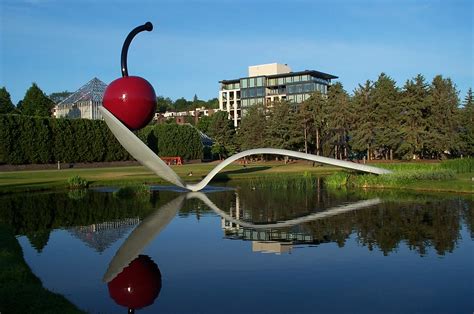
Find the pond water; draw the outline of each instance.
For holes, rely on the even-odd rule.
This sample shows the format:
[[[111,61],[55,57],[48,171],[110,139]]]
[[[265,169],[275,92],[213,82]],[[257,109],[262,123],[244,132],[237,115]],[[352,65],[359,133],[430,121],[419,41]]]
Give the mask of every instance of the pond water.
[[[126,313],[128,308],[137,308],[136,313],[382,313],[416,312],[433,313],[471,313],[474,308],[474,217],[472,196],[368,191],[327,190],[321,183],[310,187],[275,185],[256,185],[248,182],[200,193],[187,194],[156,188],[151,195],[119,198],[108,189],[63,193],[42,193],[0,197],[0,221],[13,225],[28,264],[47,289],[62,294],[81,309],[93,313]]]

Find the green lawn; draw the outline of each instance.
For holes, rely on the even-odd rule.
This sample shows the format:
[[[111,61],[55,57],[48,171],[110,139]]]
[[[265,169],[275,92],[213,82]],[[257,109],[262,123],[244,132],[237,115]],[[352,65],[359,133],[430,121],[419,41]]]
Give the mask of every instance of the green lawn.
[[[67,188],[67,178],[77,175],[89,181],[92,187],[112,185],[117,186],[135,184],[169,184],[142,166],[125,167],[51,170],[22,171],[0,172],[0,194],[15,192],[35,191]],[[254,163],[245,167],[238,164],[234,164],[227,167],[214,178],[212,182],[261,177],[279,175],[295,175],[307,172],[316,175],[328,175],[340,171],[340,168],[328,166],[317,166],[313,167],[311,162],[301,161],[286,164],[274,161]],[[420,180],[401,186],[385,186],[391,188],[430,191],[473,193],[473,172],[457,174],[454,179],[440,180]],[[217,163],[200,163],[172,167],[182,179],[188,182],[198,182],[215,167]],[[436,163],[425,164],[404,162],[400,163],[382,164],[379,166],[391,168],[395,171],[399,170],[438,167]]]
[[[91,182],[91,186],[119,185],[136,184],[144,183],[147,184],[168,184],[146,168],[141,166],[133,166],[131,167],[97,168],[81,169],[45,170],[0,172],[0,193],[6,193],[18,191],[34,191],[67,188],[67,178],[77,175]],[[214,182],[235,179],[253,178],[258,176],[280,174],[295,174],[307,172],[324,175],[340,170],[338,168],[326,166],[317,166],[313,167],[312,163],[304,162],[299,162],[287,164],[280,162],[264,162],[245,166],[235,164],[227,167],[213,179]],[[214,163],[201,163],[199,164],[190,164],[179,166],[172,166],[173,170],[184,180],[190,182],[199,181],[213,169],[217,165]],[[192,172],[192,176],[188,175]]]

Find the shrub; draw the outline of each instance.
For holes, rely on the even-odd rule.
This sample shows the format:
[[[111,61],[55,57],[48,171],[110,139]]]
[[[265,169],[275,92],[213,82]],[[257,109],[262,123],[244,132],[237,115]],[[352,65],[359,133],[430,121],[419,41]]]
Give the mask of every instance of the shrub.
[[[125,198],[137,196],[142,195],[146,195],[150,194],[150,189],[147,185],[143,184],[139,185],[137,185],[121,187],[117,191],[113,192],[113,196],[120,198]]]
[[[77,175],[74,176],[69,178],[68,181],[67,180],[70,189],[79,189],[86,188],[89,186],[89,182],[85,179]]]

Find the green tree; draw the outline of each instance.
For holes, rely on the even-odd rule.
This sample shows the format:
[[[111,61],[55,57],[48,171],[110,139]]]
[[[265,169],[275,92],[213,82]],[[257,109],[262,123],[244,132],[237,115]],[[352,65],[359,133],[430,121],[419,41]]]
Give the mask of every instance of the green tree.
[[[351,107],[350,108],[349,96],[341,83],[338,82],[331,86],[328,92],[326,110],[328,134],[327,133],[328,142],[333,148],[334,157],[340,159],[347,158],[349,153],[348,136],[351,126],[353,118]]]
[[[235,153],[236,149],[235,142],[235,130],[232,121],[228,117],[228,113],[223,111],[219,111],[213,115],[209,128],[209,136],[213,139],[214,143],[212,149],[213,153],[219,156],[219,159],[225,158]]]
[[[302,105],[299,106],[300,112],[300,122],[301,120],[301,114],[305,115],[304,119],[308,121],[302,121],[307,125],[303,127],[303,143],[305,137],[304,130],[314,133],[314,139],[313,141],[316,155],[322,155],[323,137],[325,132],[327,128],[327,97],[318,91],[312,94],[309,99],[305,100]],[[309,136],[306,136],[308,141],[311,141]]]
[[[198,121],[198,122],[196,125],[197,129],[198,129],[202,132],[207,135],[209,132],[209,130],[210,124],[212,120],[211,116],[202,116]]]
[[[178,111],[186,111],[191,109],[192,105],[192,103],[188,101],[184,98],[183,97],[176,100],[173,105],[175,110]]]
[[[400,92],[396,85],[395,81],[384,73],[381,73],[376,81],[372,92],[373,110],[373,117],[375,124],[376,133],[375,134],[374,149],[385,159],[393,159],[393,155],[400,144],[399,133],[400,101]]]
[[[167,97],[166,98],[162,96],[157,96],[157,100],[156,98],[157,104],[157,110],[155,110],[159,113],[164,113],[167,111],[172,109],[172,107],[173,103],[171,99]]]
[[[367,80],[364,85],[359,84],[359,87],[354,91],[354,95],[352,98],[352,106],[354,113],[354,125],[350,142],[353,148],[361,152],[366,151],[366,156],[369,161],[372,156],[372,152],[374,148],[376,132],[374,118],[375,120],[375,116],[373,97],[373,85],[371,81]]]
[[[428,100],[429,90],[424,78],[420,73],[412,80],[408,80],[404,85],[401,98],[401,106],[403,109],[400,116],[400,135],[402,140],[396,152],[404,159],[412,159],[421,158],[427,139],[428,118],[430,108]]]
[[[293,106],[287,101],[277,101],[272,103],[272,105],[268,112],[268,115],[265,128],[266,145],[270,147],[275,148],[295,150],[299,150],[304,142],[304,136],[301,130],[298,126],[297,113]]]
[[[304,149],[305,153],[309,153],[310,135],[312,131],[314,122],[312,114],[311,109],[307,101],[303,101],[298,108],[297,116],[299,123],[300,121],[300,126],[303,131]]]
[[[433,80],[429,90],[429,110],[427,118],[428,125],[427,128],[427,136],[425,144],[425,149],[431,157],[440,158],[446,152],[452,153],[460,150],[460,145],[458,111],[458,93],[451,79],[442,77],[441,75],[437,75]]]
[[[40,116],[47,117],[51,116],[54,104],[44,93],[37,85],[36,83],[33,83],[31,87],[28,89],[22,102],[21,113],[25,115],[36,116]]]
[[[266,123],[265,106],[259,102],[258,104],[251,106],[247,109],[247,112],[243,115],[240,126],[237,133],[237,140],[239,144],[241,150],[245,150],[265,147],[265,135]]]
[[[463,106],[459,111],[459,118],[458,118],[460,126],[461,152],[469,156],[474,156],[474,97],[472,89],[470,87],[464,99]]]
[[[3,88],[0,88],[0,114],[6,114],[11,113],[15,111],[15,107],[12,102],[11,99],[9,92],[7,91],[5,87],[1,87]]]
[[[213,98],[211,99],[210,99],[206,102],[204,106],[209,109],[215,109],[219,108],[219,102],[217,98]]]

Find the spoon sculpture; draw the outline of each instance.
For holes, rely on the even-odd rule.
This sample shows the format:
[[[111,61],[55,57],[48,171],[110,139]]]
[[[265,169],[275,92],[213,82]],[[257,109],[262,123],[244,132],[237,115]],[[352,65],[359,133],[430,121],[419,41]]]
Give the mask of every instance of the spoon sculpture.
[[[360,171],[377,174],[384,174],[391,173],[391,171],[371,166],[293,151],[281,149],[267,148],[251,149],[234,155],[223,161],[212,170],[201,182],[193,184],[187,184],[164,162],[134,134],[129,130],[135,130],[143,127],[152,119],[156,106],[156,98],[154,90],[150,83],[141,77],[128,76],[127,61],[127,54],[130,43],[136,34],[143,31],[150,31],[154,28],[151,23],[147,23],[134,29],[127,37],[122,48],[121,68],[123,77],[112,82],[107,88],[104,94],[103,106],[99,108],[104,119],[109,128],[124,148],[139,162],[163,179],[179,187],[195,192],[203,189],[219,171],[238,159],[252,155],[267,154],[288,156]]]
[[[258,230],[284,228],[337,215],[344,213],[374,206],[381,203],[380,198],[359,201],[330,208],[326,210],[289,220],[268,224],[255,224],[237,219],[231,216],[216,205],[202,192],[191,192],[179,195],[178,197],[164,205],[142,221],[132,232],[117,251],[109,265],[107,270],[103,277],[103,282],[110,282],[142,252],[148,244],[160,234],[176,215],[187,199],[198,199],[202,202],[217,214],[226,220],[237,224],[243,227]]]
[[[124,148],[138,161],[143,165],[151,170],[161,178],[179,187],[192,191],[198,191],[203,189],[212,179],[221,170],[235,161],[244,157],[252,155],[264,154],[281,155],[304,159],[324,164],[376,174],[388,174],[392,171],[371,166],[309,154],[282,149],[266,148],[253,149],[238,153],[226,159],[216,166],[201,182],[193,184],[186,183],[162,160],[132,132],[111,113],[103,107],[100,107],[101,112],[104,119],[109,128]]]

